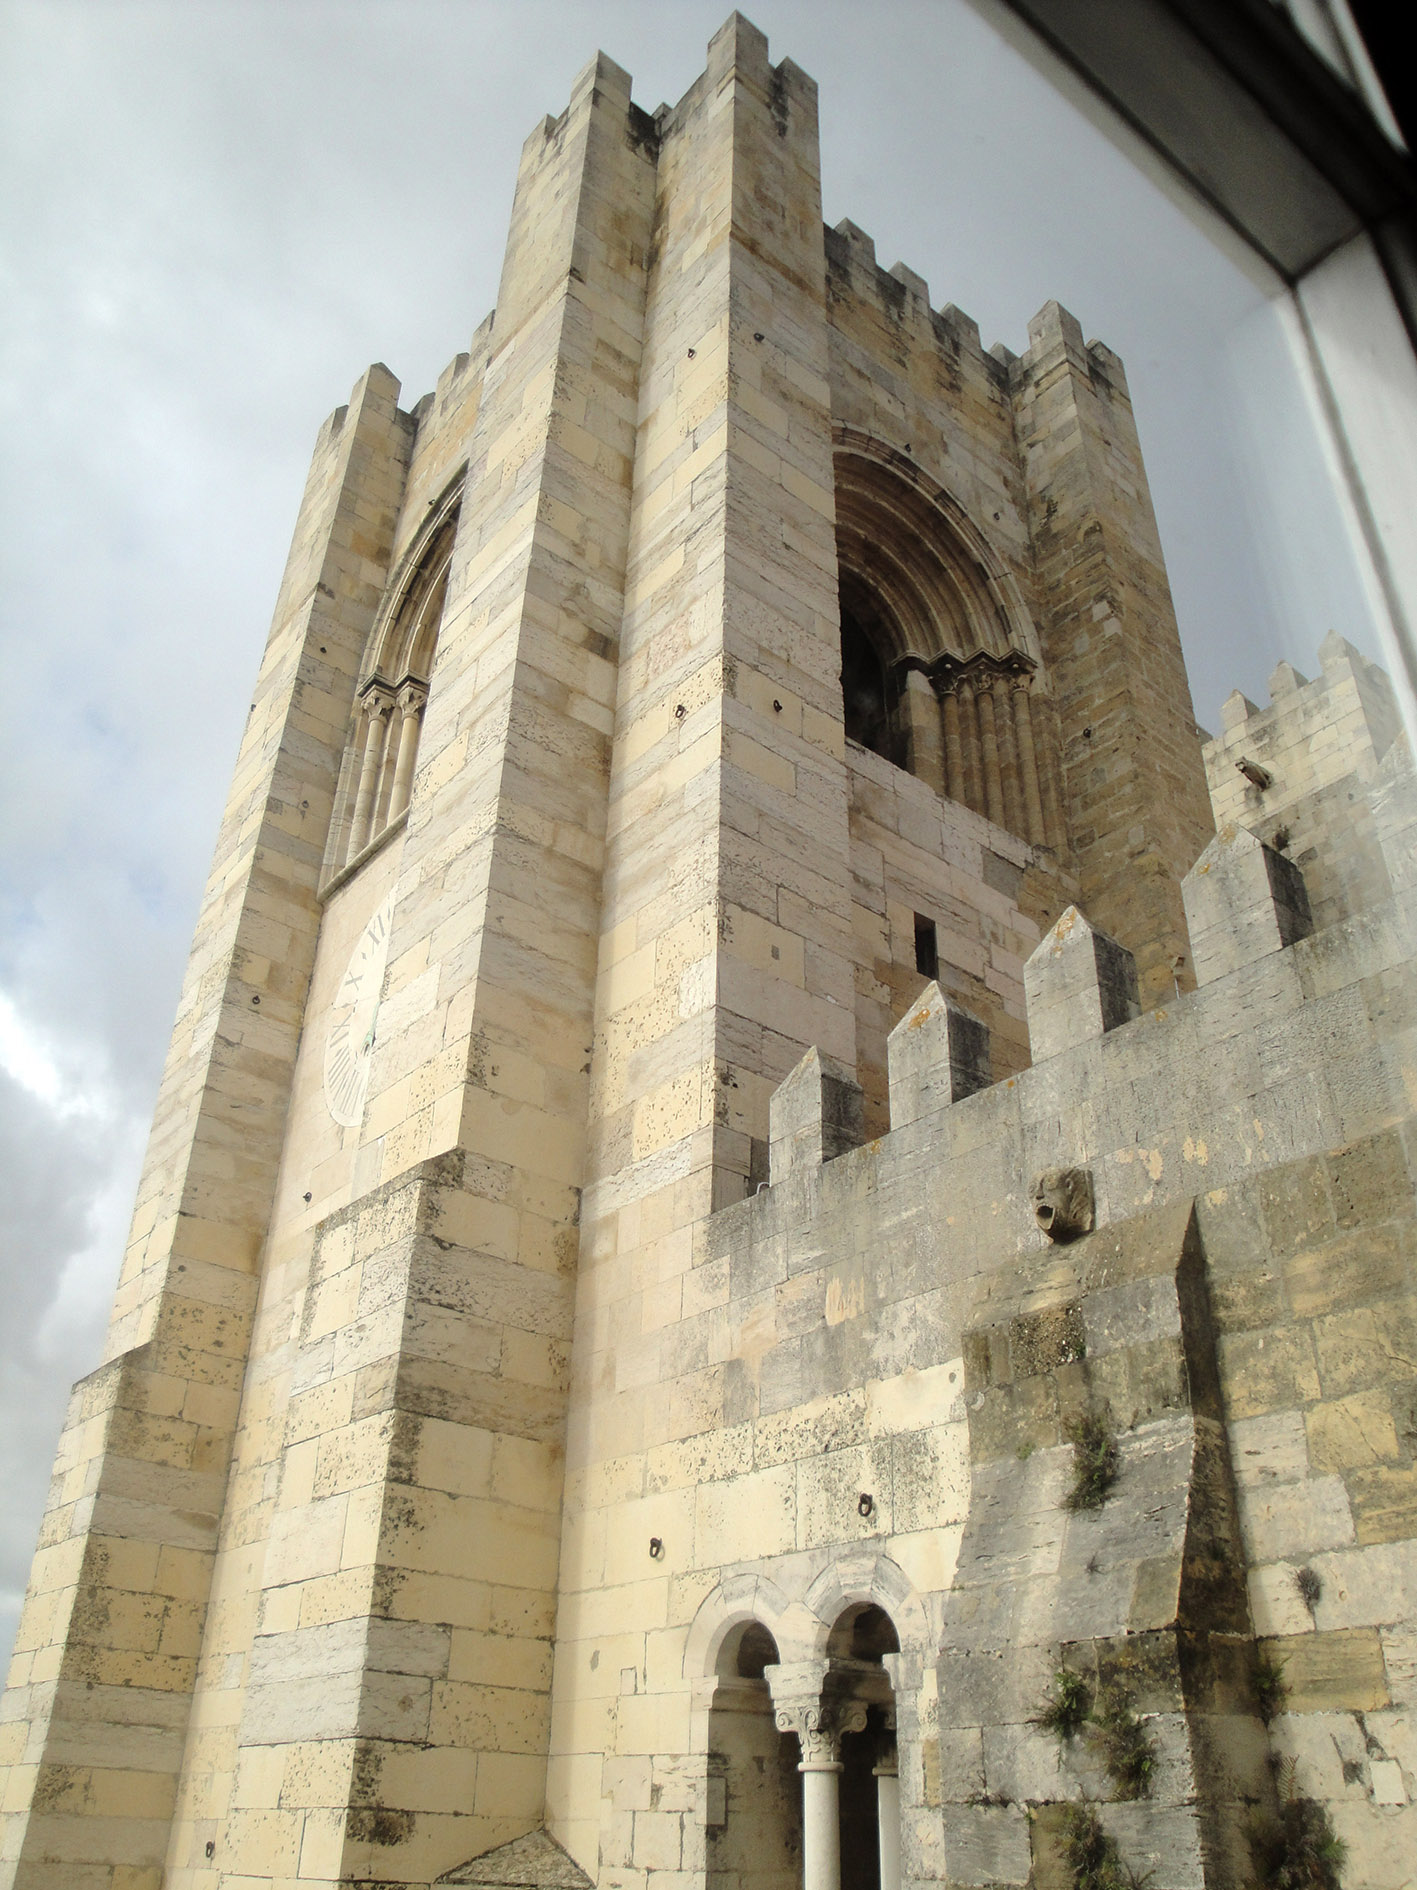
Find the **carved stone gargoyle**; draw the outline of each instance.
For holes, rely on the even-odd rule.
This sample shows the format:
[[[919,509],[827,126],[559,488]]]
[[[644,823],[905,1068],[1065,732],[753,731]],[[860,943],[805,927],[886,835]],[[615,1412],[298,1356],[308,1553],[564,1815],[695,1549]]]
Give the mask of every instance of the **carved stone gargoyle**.
[[[1036,1223],[1051,1241],[1063,1243],[1092,1231],[1094,1224],[1094,1195],[1091,1171],[1085,1168],[1065,1167],[1043,1171],[1033,1181],[1030,1192]]]

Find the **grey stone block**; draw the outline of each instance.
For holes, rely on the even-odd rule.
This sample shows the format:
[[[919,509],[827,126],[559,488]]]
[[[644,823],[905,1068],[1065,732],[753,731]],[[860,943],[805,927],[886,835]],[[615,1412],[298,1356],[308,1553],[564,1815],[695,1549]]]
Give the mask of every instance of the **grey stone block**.
[[[1229,825],[1209,844],[1181,884],[1197,981],[1202,986],[1308,936],[1314,927],[1302,873],[1295,864],[1245,828]]]
[[[813,1047],[772,1095],[770,1103],[770,1178],[774,1187],[801,1170],[818,1167],[862,1143],[862,1092],[849,1073]]]
[[[983,1023],[945,996],[932,980],[892,1031],[887,1041],[891,1127],[894,1131],[989,1086],[991,1081],[989,1031]]]
[[[1140,1015],[1136,967],[1130,951],[1106,934],[1095,929],[1075,905],[1050,929],[1023,967],[1031,1053],[1035,1065],[1111,1030]]]
[[[955,1807],[945,1825],[945,1858],[949,1883],[960,1885],[1024,1884],[1028,1881],[1032,1863],[1029,1830],[1023,1807],[967,1806]]]

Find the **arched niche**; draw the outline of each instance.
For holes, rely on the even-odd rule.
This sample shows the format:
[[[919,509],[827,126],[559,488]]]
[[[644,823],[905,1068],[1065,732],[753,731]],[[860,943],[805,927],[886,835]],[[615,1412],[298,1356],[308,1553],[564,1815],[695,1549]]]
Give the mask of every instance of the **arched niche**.
[[[797,1740],[793,1734],[779,1730],[765,1670],[779,1661],[777,1639],[763,1622],[752,1618],[733,1625],[719,1644],[715,1664],[716,1681],[709,1712],[706,1806],[706,1869],[708,1890],[801,1890],[802,1836]]]
[[[900,1638],[891,1615],[876,1601],[848,1602],[833,1622],[826,1640],[827,1664],[825,1695],[834,1705],[842,1727],[837,1747],[840,1770],[836,1781],[841,1890],[900,1890],[900,1805],[898,1779],[896,1696],[884,1657],[900,1653]]]
[[[1034,844],[1052,844],[1052,773],[1034,704],[1043,683],[1036,632],[1012,573],[964,508],[905,455],[854,429],[836,428],[834,461],[844,721],[847,737]]]
[[[444,607],[461,498],[461,479],[433,509],[389,588],[389,606],[381,611],[372,634],[362,687],[377,678],[391,685],[409,677],[428,684]]]
[[[393,576],[372,629],[355,701],[326,863],[330,877],[347,872],[401,823],[409,803],[423,717],[446,598],[461,501],[463,476],[461,472],[436,501]]]
[[[842,577],[876,600],[889,646],[881,651],[888,664],[912,656],[929,665],[942,656],[964,661],[981,652],[1002,658],[1015,651],[1034,665],[1038,660],[1036,633],[1010,572],[987,539],[956,500],[904,455],[856,429],[835,429],[834,474],[839,568]]]
[[[846,1607],[833,1625],[827,1639],[828,1658],[848,1659],[879,1665],[886,1653],[900,1653],[900,1639],[894,1623],[887,1611],[874,1601],[858,1601]]]

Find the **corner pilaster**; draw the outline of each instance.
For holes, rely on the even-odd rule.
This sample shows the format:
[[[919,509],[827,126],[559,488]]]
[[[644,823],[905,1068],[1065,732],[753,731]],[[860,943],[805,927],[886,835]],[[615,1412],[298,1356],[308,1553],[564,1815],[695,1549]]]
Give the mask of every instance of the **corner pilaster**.
[[[1064,814],[1083,907],[1137,958],[1143,1004],[1158,1002],[1194,985],[1179,882],[1213,832],[1200,748],[1170,592],[1122,364],[1098,342],[1086,345],[1076,319],[1052,302],[1030,324],[1030,348],[1011,372],[1012,397],[1026,468],[1030,529],[1040,598],[1048,600],[1040,631],[1062,736]]]

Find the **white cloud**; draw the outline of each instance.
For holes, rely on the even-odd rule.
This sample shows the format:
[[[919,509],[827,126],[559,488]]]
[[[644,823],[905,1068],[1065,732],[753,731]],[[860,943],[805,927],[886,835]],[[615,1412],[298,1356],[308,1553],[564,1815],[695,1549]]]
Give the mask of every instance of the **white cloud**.
[[[51,1053],[17,1014],[10,999],[0,991],[0,1067],[35,1098],[59,1115],[91,1112],[94,1106],[91,1099],[68,1088]]]

